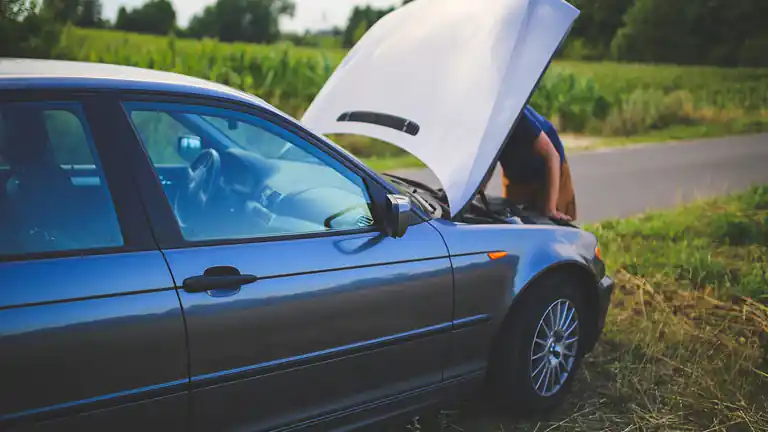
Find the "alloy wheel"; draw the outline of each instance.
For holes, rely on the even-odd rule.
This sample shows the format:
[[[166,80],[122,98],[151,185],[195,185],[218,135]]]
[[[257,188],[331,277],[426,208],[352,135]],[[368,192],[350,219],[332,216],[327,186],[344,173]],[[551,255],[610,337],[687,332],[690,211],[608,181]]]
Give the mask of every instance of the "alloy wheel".
[[[537,393],[542,396],[547,397],[556,394],[566,381],[573,369],[578,351],[579,331],[579,318],[575,307],[569,300],[559,299],[550,305],[541,319],[535,333],[531,348],[530,359],[530,375],[532,384]]]

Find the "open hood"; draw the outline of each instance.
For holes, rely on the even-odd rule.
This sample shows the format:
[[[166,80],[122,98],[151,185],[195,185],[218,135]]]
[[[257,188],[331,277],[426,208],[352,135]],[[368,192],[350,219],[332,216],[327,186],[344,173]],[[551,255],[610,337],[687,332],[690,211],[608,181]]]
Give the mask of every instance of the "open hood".
[[[387,15],[374,25],[350,51],[310,105],[302,120],[310,129],[323,134],[358,134],[388,142],[408,151],[426,164],[440,180],[448,198],[452,217],[474,197],[496,163],[504,141],[561,42],[580,12],[562,0],[417,0]]]

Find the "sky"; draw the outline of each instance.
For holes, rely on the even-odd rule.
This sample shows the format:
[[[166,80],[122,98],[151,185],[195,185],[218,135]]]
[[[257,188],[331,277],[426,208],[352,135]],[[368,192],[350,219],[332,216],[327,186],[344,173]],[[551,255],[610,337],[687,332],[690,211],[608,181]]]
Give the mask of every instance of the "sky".
[[[294,0],[297,8],[293,18],[281,20],[280,25],[282,31],[293,32],[302,32],[306,30],[320,30],[338,26],[343,28],[353,7],[357,5],[368,5],[379,8],[383,8],[402,3],[402,0]],[[215,0],[171,0],[177,15],[177,22],[181,27],[185,27],[193,15],[203,10],[205,6],[215,3]],[[129,9],[139,6],[147,0],[102,0],[104,18],[114,21],[120,6],[124,6]]]

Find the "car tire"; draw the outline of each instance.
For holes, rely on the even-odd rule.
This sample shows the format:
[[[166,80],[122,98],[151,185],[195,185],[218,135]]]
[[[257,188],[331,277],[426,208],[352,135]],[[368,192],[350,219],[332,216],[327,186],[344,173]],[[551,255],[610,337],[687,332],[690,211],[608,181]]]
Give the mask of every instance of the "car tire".
[[[490,360],[489,381],[493,396],[509,408],[526,415],[536,415],[545,414],[558,406],[570,390],[574,378],[580,367],[588,337],[586,301],[578,284],[563,274],[546,275],[525,290],[516,301],[502,325],[494,352]]]

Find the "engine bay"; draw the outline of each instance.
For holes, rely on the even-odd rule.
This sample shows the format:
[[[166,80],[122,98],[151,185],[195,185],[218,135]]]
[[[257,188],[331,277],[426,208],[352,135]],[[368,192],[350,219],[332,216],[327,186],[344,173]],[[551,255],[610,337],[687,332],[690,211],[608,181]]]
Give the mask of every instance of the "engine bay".
[[[483,192],[479,192],[463,212],[458,213],[452,220],[463,223],[472,224],[511,224],[534,225],[545,225],[575,227],[571,222],[551,218],[519,205],[510,202],[502,197],[488,197]],[[397,176],[387,175],[394,185],[409,194],[418,204],[435,217],[447,219],[450,214],[446,193],[441,189],[434,189],[422,183],[409,179]]]

